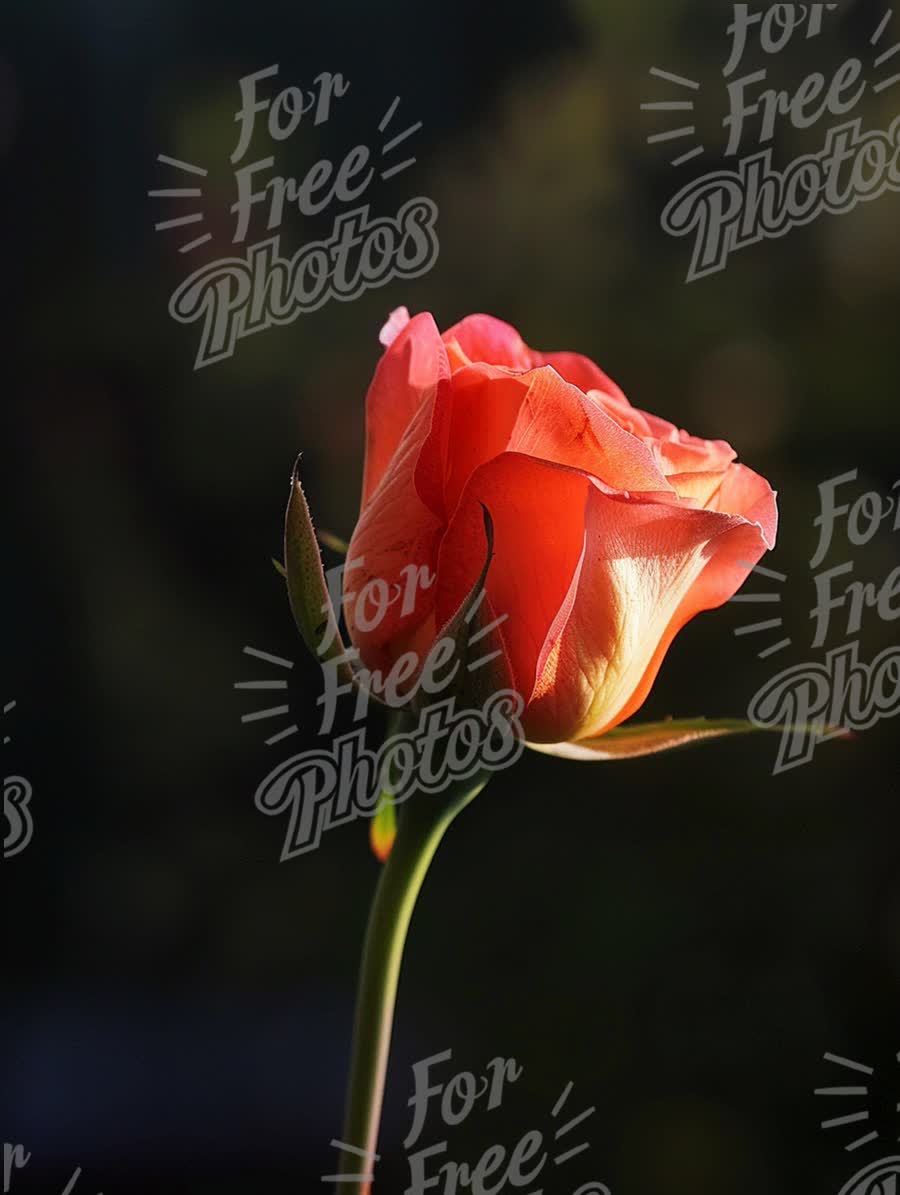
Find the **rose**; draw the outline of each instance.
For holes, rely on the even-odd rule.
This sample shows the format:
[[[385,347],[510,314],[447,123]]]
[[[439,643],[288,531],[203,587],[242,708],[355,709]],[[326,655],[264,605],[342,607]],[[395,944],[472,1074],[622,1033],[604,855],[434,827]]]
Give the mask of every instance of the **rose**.
[[[392,313],[380,336],[385,349],[368,391],[366,455],[361,512],[348,549],[343,592],[344,620],[364,668],[356,669],[337,626],[308,507],[295,466],[285,524],[285,574],[292,611],[305,644],[325,663],[340,670],[342,689],[389,693],[391,675],[415,684],[443,647],[451,646],[453,699],[513,688],[525,737],[537,749],[589,758],[621,758],[677,746],[682,742],[754,728],[747,721],[688,722],[619,727],[643,703],[675,634],[698,612],[721,605],[737,590],[776,536],[775,496],[765,480],[736,461],[728,443],[699,439],[631,406],[619,388],[590,360],[575,353],[542,354],[528,348],[511,326],[485,315],[470,316],[441,336],[429,313],[413,318],[402,308]],[[432,857],[449,824],[489,781],[488,768],[437,791],[420,783],[430,799],[409,802],[397,820],[388,775],[372,823],[372,844],[385,865],[366,933],[339,1180],[367,1195],[372,1176],[359,1174],[359,1155],[375,1157],[400,960],[413,906]],[[487,665],[471,681],[474,646]],[[370,586],[376,597],[373,611],[357,596]]]
[[[492,635],[503,677],[526,703],[522,721],[528,740],[558,754],[577,754],[642,706],[675,634],[696,614],[727,602],[774,540],[777,521],[775,495],[766,480],[736,461],[728,443],[699,439],[631,405],[617,385],[586,357],[571,352],[541,353],[527,347],[512,327],[487,315],[471,315],[441,335],[427,312],[410,319],[404,308],[394,311],[380,335],[385,351],[368,390],[366,455],[361,511],[347,558],[356,562],[352,591],[374,578],[398,586],[411,564],[435,573],[435,583],[421,590],[411,611],[393,603],[374,626],[359,624],[351,600],[344,600],[348,630],[366,668],[387,673],[405,652],[424,656],[476,585],[485,561],[484,508],[491,516],[495,536],[483,603],[492,620],[507,616]]]

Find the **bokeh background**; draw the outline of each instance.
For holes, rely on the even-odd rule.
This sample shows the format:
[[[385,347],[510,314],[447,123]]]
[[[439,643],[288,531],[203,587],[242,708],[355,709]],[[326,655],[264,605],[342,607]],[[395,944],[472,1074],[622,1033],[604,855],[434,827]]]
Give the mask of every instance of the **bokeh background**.
[[[254,702],[233,684],[272,673],[241,653],[246,645],[292,659],[290,706],[312,742],[319,677],[303,657],[274,567],[292,459],[299,450],[316,521],[345,537],[352,529],[360,491],[364,391],[380,350],[376,333],[393,306],[432,310],[442,327],[477,309],[508,318],[535,347],[588,352],[642,405],[708,437],[725,437],[781,491],[782,536],[770,563],[788,575],[782,608],[795,653],[759,661],[760,640],[733,636],[752,608],[732,606],[698,620],[675,642],[644,714],[737,714],[776,669],[808,659],[818,484],[858,468],[858,488],[887,493],[898,475],[900,201],[895,193],[734,254],[724,272],[685,286],[690,247],[660,230],[662,206],[720,147],[729,6],[692,0],[579,0],[445,4],[204,0],[5,0],[0,68],[0,125],[10,340],[3,387],[12,430],[5,453],[4,699],[19,703],[4,719],[4,767],[33,783],[34,842],[7,863],[2,1138],[32,1151],[11,1190],[61,1192],[77,1165],[84,1193],[324,1190],[341,1126],[356,967],[376,865],[362,823],[331,831],[314,854],[278,864],[285,823],[253,808],[255,786],[301,740],[266,748],[271,725],[240,723]],[[548,1184],[561,1195],[594,1178],[622,1195],[771,1195],[837,1191],[865,1160],[896,1152],[900,1090],[900,818],[896,721],[884,720],[851,742],[823,745],[808,766],[773,777],[775,741],[745,739],[627,765],[580,765],[531,756],[498,778],[454,826],[428,878],[414,922],[402,983],[377,1190],[403,1191],[413,1061],[451,1048],[460,1070],[512,1055],[525,1069],[499,1110],[475,1114],[448,1139],[458,1161],[550,1123],[549,1110],[569,1080],[579,1107],[597,1105],[585,1131],[593,1147]],[[227,255],[238,79],[277,61],[283,85],[339,70],[352,85],[327,125],[304,124],[277,152],[287,174],[373,138],[376,120],[397,94],[408,123],[422,119],[413,168],[371,190],[373,212],[390,213],[413,194],[436,201],[441,255],[429,275],[337,303],[240,342],[232,359],[194,372],[197,331],[168,317],[168,297],[188,271],[179,233],[153,232],[164,211],[146,191],[173,184],[157,153],[205,165],[210,255]],[[827,39],[797,42],[770,64],[772,81],[793,88],[855,53],[868,63],[883,4],[842,0]],[[874,1066],[868,1108],[881,1140],[851,1156],[843,1147],[866,1129],[820,1130],[827,1109],[812,1090],[848,1078],[822,1060],[827,1050]],[[702,83],[695,119],[710,154],[676,170],[671,146],[645,142],[666,123],[640,103],[681,97],[647,71],[655,65]],[[838,539],[827,563],[853,559],[856,579],[880,582],[899,561],[900,537],[886,528],[862,551]],[[801,134],[782,121],[774,142],[777,163],[821,146],[824,124]],[[886,129],[900,110],[900,86],[863,98],[864,125]],[[897,641],[896,624],[868,615],[858,638],[863,661]],[[285,223],[286,244],[328,235],[335,210]],[[828,646],[851,637],[836,614]],[[436,1115],[421,1143],[442,1139]],[[900,40],[896,15],[883,46]]]

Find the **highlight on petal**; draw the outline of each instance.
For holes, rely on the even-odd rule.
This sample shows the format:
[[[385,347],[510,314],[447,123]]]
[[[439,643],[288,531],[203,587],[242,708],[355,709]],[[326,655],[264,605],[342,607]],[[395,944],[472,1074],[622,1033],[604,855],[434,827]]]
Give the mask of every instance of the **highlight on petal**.
[[[379,334],[379,342],[386,348],[390,347],[395,339],[410,321],[410,315],[408,309],[404,306],[393,309]]]
[[[726,476],[726,470],[704,472],[668,473],[667,480],[680,498],[701,508],[709,509]]]

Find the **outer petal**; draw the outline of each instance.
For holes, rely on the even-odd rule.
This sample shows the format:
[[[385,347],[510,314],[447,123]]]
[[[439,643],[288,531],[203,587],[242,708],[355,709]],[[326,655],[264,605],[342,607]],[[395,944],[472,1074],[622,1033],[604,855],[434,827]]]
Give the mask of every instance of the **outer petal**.
[[[383,476],[374,495],[362,511],[349,546],[344,577],[344,611],[350,638],[368,668],[386,670],[419,639],[428,640],[433,625],[434,585],[413,587],[414,600],[404,614],[404,599],[412,570],[427,567],[428,577],[433,579],[442,524],[420,499],[414,481],[416,462],[430,425],[434,399],[433,395],[417,410]],[[376,621],[374,603],[364,602],[361,596],[369,585],[373,598],[383,583],[392,603]]]
[[[491,316],[483,314],[473,314],[454,325],[442,335],[446,344],[455,340],[462,351],[472,363],[482,362],[517,370],[529,369],[533,364],[531,352],[522,340],[518,332],[510,324]]]
[[[534,365],[548,365],[553,367],[565,381],[575,385],[584,392],[594,390],[616,399],[627,401],[619,386],[588,357],[574,352],[560,352],[544,353],[533,351],[532,356]]]
[[[494,616],[506,619],[499,631],[515,688],[526,702],[531,695],[544,642],[571,585],[582,552],[584,505],[588,482],[579,473],[519,454],[504,453],[475,470],[468,482],[442,542],[439,554],[436,611],[438,624],[442,626],[473,587],[481,564],[470,548],[483,534],[482,502],[489,511],[494,522],[494,554],[487,577],[487,598]]]
[[[379,341],[385,348],[389,348],[398,335],[410,321],[410,315],[408,309],[404,306],[393,309],[379,334]]]
[[[440,378],[449,376],[449,367],[445,350],[432,315],[423,313],[416,316],[398,331],[387,348],[377,367],[366,398],[367,439],[362,501],[363,508],[367,504],[384,476],[389,464],[414,416],[425,400],[433,396]],[[393,332],[396,328],[398,321],[394,321]]]
[[[588,357],[578,353],[565,351],[546,353],[529,348],[512,325],[491,316],[478,314],[467,317],[442,334],[446,345],[459,347],[470,363],[482,362],[516,370],[524,370],[545,365],[551,365],[562,378],[584,391],[595,390],[628,403],[618,385]]]
[[[726,471],[723,480],[708,504],[709,509],[731,514],[738,513],[749,521],[756,522],[761,526],[766,548],[771,549],[775,544],[778,522],[775,492],[764,478],[743,464],[733,463]]]
[[[587,498],[584,551],[563,609],[567,611],[564,625],[554,627],[548,641],[549,649],[524,724],[529,737],[540,743],[585,738],[600,734],[632,715],[645,700],[675,634],[698,612],[721,605],[736,592],[756,562],[773,542],[775,519],[774,495],[744,481],[749,515],[718,513],[667,502],[626,500],[592,485]]]

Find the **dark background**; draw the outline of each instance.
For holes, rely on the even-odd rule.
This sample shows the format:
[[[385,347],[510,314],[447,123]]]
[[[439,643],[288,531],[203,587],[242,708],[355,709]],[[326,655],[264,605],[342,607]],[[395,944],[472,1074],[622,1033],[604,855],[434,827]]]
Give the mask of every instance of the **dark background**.
[[[729,5],[626,0],[444,5],[143,0],[5,0],[0,86],[9,349],[3,387],[13,430],[5,452],[4,699],[19,702],[4,722],[4,768],[32,781],[35,839],[7,863],[3,1138],[32,1150],[13,1191],[59,1191],[80,1165],[79,1193],[323,1190],[340,1130],[358,952],[377,871],[362,823],[329,832],[317,852],[279,865],[285,821],[258,814],[251,798],[263,775],[301,744],[263,745],[273,723],[240,724],[255,699],[232,686],[273,672],[241,654],[245,644],[295,659],[290,705],[312,742],[319,677],[304,659],[271,558],[277,556],[291,464],[299,449],[316,521],[348,537],[359,501],[365,388],[380,351],[376,334],[391,307],[431,310],[442,327],[475,310],[511,320],[533,346],[592,354],[638,404],[708,437],[723,436],[780,491],[781,541],[768,563],[788,574],[783,607],[793,652],[758,661],[762,641],[732,635],[754,608],[731,606],[697,620],[676,640],[643,715],[742,715],[753,692],[779,668],[808,659],[818,483],[856,467],[863,490],[886,492],[897,477],[899,200],[895,193],[734,254],[724,272],[685,286],[690,246],[660,230],[664,202],[713,156],[674,171],[671,146],[645,144],[666,123],[639,104],[676,93],[647,74],[652,64],[703,82],[697,118],[711,149],[719,144]],[[571,1079],[573,1110],[594,1103],[589,1152],[551,1176],[556,1195],[596,1177],[619,1195],[836,1192],[865,1161],[898,1152],[900,899],[896,721],[883,721],[851,742],[821,745],[810,765],[773,777],[775,739],[746,739],[623,765],[575,765],[532,755],[498,777],[452,829],[426,883],[408,945],[389,1080],[379,1190],[403,1191],[412,1062],[451,1047],[460,1069],[513,1055],[526,1069],[499,1110],[472,1116],[449,1140],[459,1161],[549,1123],[549,1109]],[[440,258],[429,275],[335,304],[240,342],[231,360],[193,372],[198,329],[170,319],[167,298],[189,269],[148,190],[173,184],[157,153],[208,165],[213,255],[229,253],[229,163],[240,77],[278,61],[281,86],[340,70],[352,87],[326,126],[301,125],[278,159],[291,174],[364,140],[396,94],[408,123],[422,119],[414,167],[367,195],[379,215],[420,193],[438,203]],[[861,54],[885,7],[846,0],[827,42],[797,42],[773,64],[772,77],[795,89],[809,71]],[[822,1061],[827,1050],[876,1066],[869,1105],[882,1141],[851,1156],[842,1147],[869,1126],[820,1131],[819,1121],[844,1109],[814,1097],[813,1088],[855,1079]],[[885,528],[864,551],[839,538],[828,562],[855,561],[855,579],[881,581],[898,562],[900,538]],[[827,120],[803,135],[781,122],[775,161],[820,147]],[[900,110],[900,87],[863,100],[864,125],[886,129]],[[896,625],[868,615],[859,642],[865,662],[896,640]],[[335,211],[285,224],[293,245],[329,233]],[[836,614],[828,646],[849,638]],[[441,1139],[436,1116],[422,1143]]]

